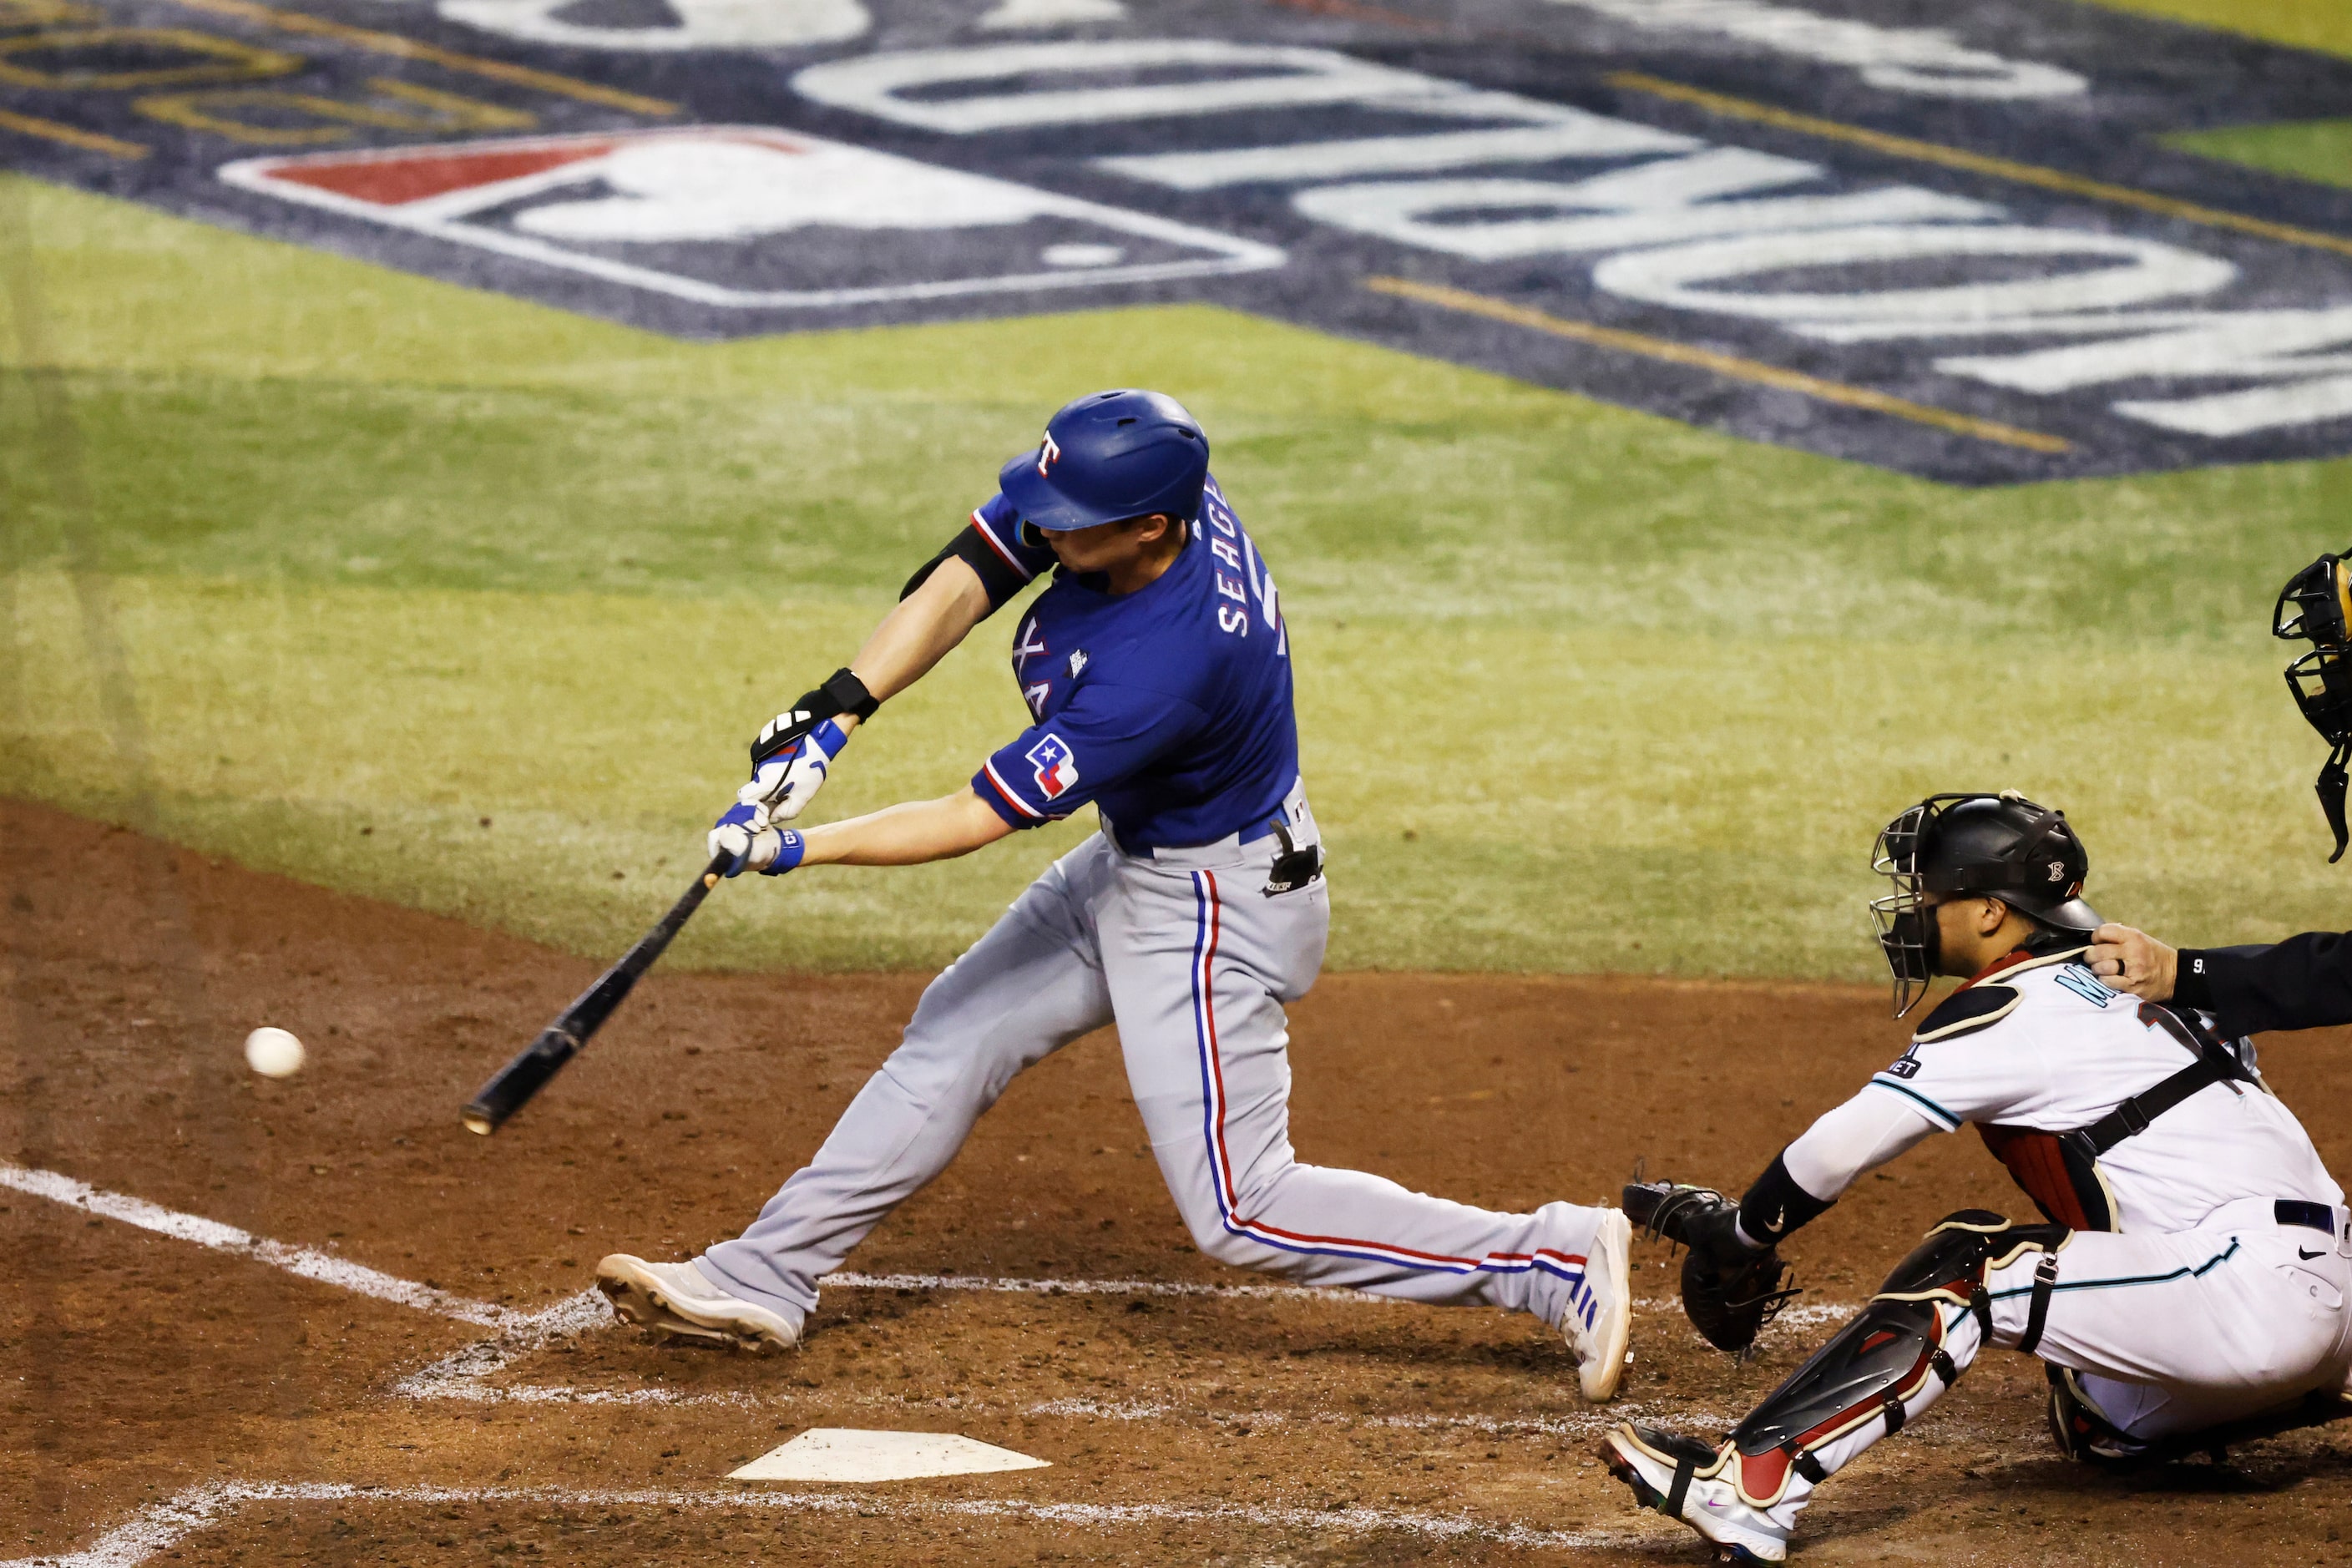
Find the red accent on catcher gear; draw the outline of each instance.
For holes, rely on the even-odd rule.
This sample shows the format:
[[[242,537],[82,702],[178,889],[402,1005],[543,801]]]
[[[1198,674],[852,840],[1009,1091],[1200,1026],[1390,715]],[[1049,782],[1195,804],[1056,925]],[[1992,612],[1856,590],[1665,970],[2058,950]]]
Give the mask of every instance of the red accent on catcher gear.
[[[1978,1124],[1978,1130],[1990,1152],[2006,1167],[2013,1179],[2052,1221],[2075,1230],[2103,1230],[2105,1225],[2094,1219],[2067,1167],[2057,1135],[2032,1129]]]
[[[1870,1394],[1801,1434],[1796,1439],[1753,1455],[1743,1452],[1738,1457],[1738,1489],[1744,1500],[1761,1508],[1778,1501],[1785,1490],[1788,1473],[1799,1451],[1809,1451],[1853,1427],[1857,1417],[1883,1418],[1888,1398],[1885,1393]],[[1933,1365],[1935,1353],[1942,1349],[1944,1335],[1941,1315],[1937,1313],[1932,1342],[1890,1392],[1906,1404],[1936,1374]]]
[[[1743,1499],[1758,1506],[1767,1506],[1779,1500],[1784,1491],[1793,1456],[1787,1447],[1777,1447],[1759,1455],[1739,1455],[1737,1458],[1737,1489]]]
[[[2010,968],[2032,961],[2033,956],[2021,946],[1994,961],[1961,983],[1959,989],[1964,989],[1980,983]]]
[[[1797,1459],[1874,1420],[1885,1421],[1890,1399],[1905,1407],[1937,1377],[1937,1359],[1944,1353],[1947,1326],[1943,1310],[1933,1301],[1919,1299],[1940,1292],[1969,1300],[1981,1287],[1986,1264],[1982,1256],[1948,1274],[1902,1281],[1902,1294],[1892,1300],[1875,1297],[1864,1314],[1884,1306],[1898,1311],[1924,1310],[1925,1321],[1917,1326],[1920,1348],[1913,1363],[1898,1375],[1881,1383],[1803,1430],[1779,1438],[1770,1447],[1753,1450],[1743,1445],[1741,1436],[1748,1424],[1734,1432],[1729,1445],[1738,1455],[1739,1496],[1753,1506],[1769,1507],[1780,1501]],[[1905,1338],[1905,1331],[1873,1330],[1854,1344],[1849,1354],[1855,1359]],[[1816,1363],[1811,1360],[1751,1414],[1750,1422],[1766,1414]],[[1864,1326],[1860,1319],[1849,1322],[1840,1336]],[[1824,1355],[1839,1342],[1835,1336],[1815,1357]],[[1900,1268],[1889,1287],[1902,1278]]]

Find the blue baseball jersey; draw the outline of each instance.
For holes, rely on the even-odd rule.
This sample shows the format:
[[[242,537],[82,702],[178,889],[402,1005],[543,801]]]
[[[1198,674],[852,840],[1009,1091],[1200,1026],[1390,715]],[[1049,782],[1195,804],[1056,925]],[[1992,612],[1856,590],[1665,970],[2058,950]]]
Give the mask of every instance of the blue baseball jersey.
[[[1272,575],[1213,479],[1183,546],[1160,578],[1133,594],[1113,596],[1064,569],[1020,618],[1011,662],[1034,723],[989,758],[972,780],[973,789],[1015,828],[1035,826],[1094,803],[1123,848],[1197,847],[1273,820],[1299,773],[1287,638]],[[972,524],[990,549],[1025,581],[1056,563],[1049,546],[1024,543],[1016,514],[1001,494],[973,513]]]

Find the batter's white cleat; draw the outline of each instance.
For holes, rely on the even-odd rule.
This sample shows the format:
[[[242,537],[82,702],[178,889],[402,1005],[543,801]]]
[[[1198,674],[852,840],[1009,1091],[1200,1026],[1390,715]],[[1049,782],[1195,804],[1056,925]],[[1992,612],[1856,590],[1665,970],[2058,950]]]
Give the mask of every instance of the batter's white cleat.
[[[1587,1256],[1584,1282],[1572,1293],[1559,1327],[1571,1353],[1578,1360],[1580,1390],[1585,1399],[1597,1404],[1611,1399],[1616,1392],[1627,1357],[1631,1320],[1630,1257],[1632,1226],[1621,1210],[1604,1210]]]
[[[1737,1461],[1693,1438],[1629,1423],[1609,1433],[1599,1451],[1610,1470],[1631,1488],[1638,1504],[1682,1521],[1717,1547],[1717,1563],[1747,1563],[1784,1562],[1789,1531],[1738,1495]]]
[[[730,1296],[713,1284],[693,1263],[650,1263],[631,1255],[617,1254],[605,1257],[596,1268],[596,1284],[623,1321],[651,1331],[658,1336],[728,1345],[757,1353],[792,1348],[800,1337],[795,1327],[777,1312]]]

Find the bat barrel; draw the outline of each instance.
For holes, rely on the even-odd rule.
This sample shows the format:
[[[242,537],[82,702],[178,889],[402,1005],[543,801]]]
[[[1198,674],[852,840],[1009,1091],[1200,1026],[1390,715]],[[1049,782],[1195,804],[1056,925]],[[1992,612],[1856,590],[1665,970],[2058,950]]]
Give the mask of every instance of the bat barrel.
[[[580,1039],[560,1025],[550,1026],[480,1088],[461,1111],[461,1119],[469,1131],[486,1137],[496,1131],[569,1061],[581,1047]]]
[[[461,1121],[474,1134],[488,1136],[529,1101],[594,1035],[733,864],[732,855],[718,853],[667,912],[525,1048],[488,1080],[461,1110]]]

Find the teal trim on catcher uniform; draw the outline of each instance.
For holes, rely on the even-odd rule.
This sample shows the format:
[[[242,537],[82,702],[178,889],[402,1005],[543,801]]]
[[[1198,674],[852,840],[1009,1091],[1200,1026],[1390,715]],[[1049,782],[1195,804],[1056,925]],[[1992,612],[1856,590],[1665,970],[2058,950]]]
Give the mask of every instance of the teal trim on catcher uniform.
[[[2065,1279],[2053,1283],[2051,1289],[2052,1298],[2066,1292],[2110,1289],[2171,1283],[2185,1279],[2197,1279],[2236,1256],[2242,1244],[2238,1237],[2232,1236],[2227,1247],[2201,1264],[2186,1264],[2161,1273],[2101,1278]],[[2017,1296],[2031,1296],[2035,1286],[2030,1282],[2011,1288],[1988,1290],[1995,1302]]]
[[[1870,1087],[1890,1091],[1914,1103],[1927,1113],[1945,1131],[1956,1131],[1963,1123],[1963,1120],[1935,1101],[1899,1083],[1885,1078],[1874,1078],[1868,1082]]]

